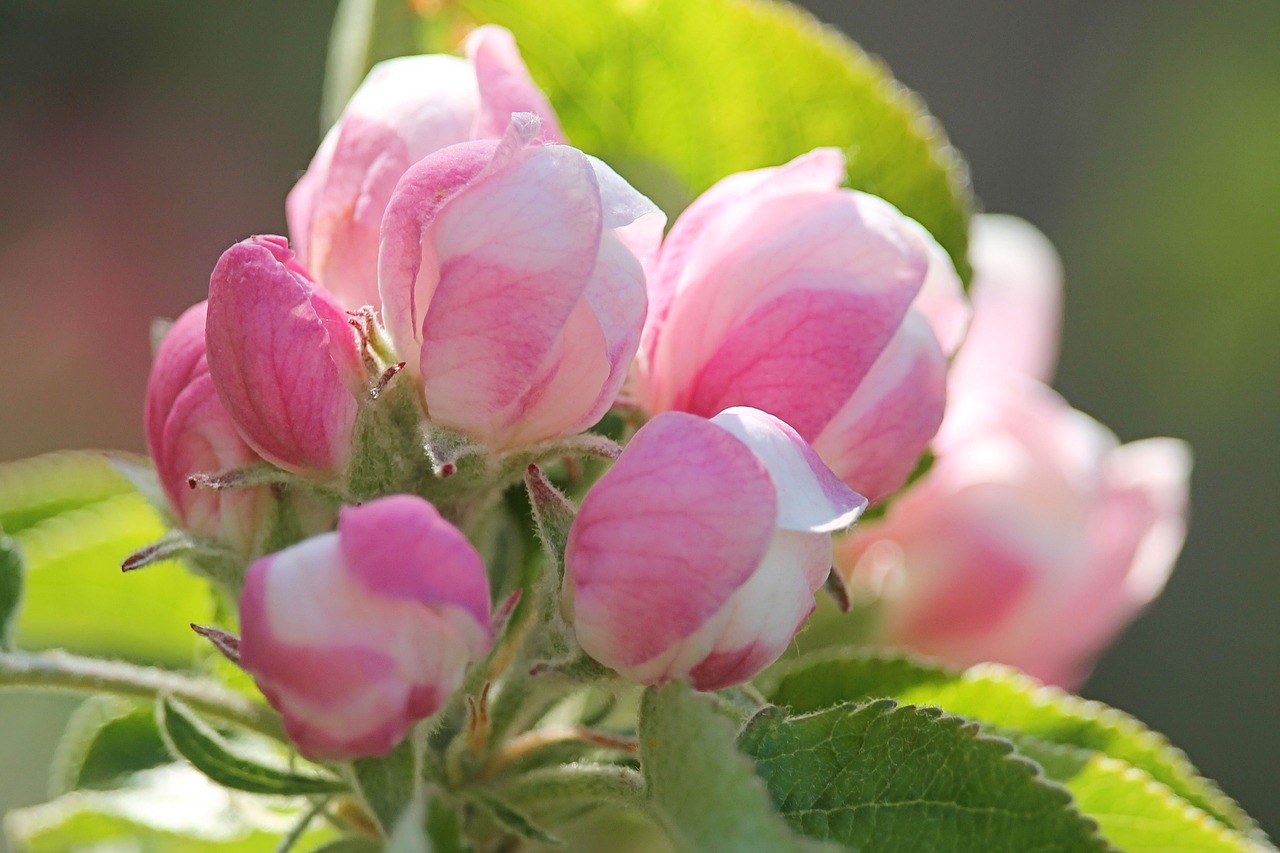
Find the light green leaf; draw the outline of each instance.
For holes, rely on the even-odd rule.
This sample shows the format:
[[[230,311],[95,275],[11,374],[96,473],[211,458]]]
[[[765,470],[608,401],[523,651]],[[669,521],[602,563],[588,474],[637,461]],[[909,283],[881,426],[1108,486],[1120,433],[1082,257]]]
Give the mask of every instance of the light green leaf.
[[[730,850],[740,853],[781,853],[814,849],[792,833],[770,803],[769,793],[749,762],[734,746],[734,726],[716,711],[708,699],[693,692],[687,685],[677,682],[659,688],[649,687],[642,698],[639,726],[642,767],[653,814],[667,832],[677,850],[696,853],[712,850]]]
[[[342,0],[337,10],[330,40],[321,110],[322,132],[332,126],[369,69],[378,62],[391,57],[415,53],[416,18],[411,10],[409,0]]]
[[[371,839],[356,837],[349,837],[336,840],[314,850],[313,853],[382,853],[384,849],[383,845]]]
[[[60,451],[27,459],[0,464],[0,529],[12,535],[59,514],[119,495],[134,491],[133,486],[111,463],[102,451]],[[147,465],[145,458],[120,455],[136,465]]]
[[[274,853],[281,835],[296,821],[300,810],[296,804],[267,804],[252,810],[242,808],[222,789],[188,768],[174,765],[140,773],[136,787],[108,792],[77,792],[39,806],[13,811],[6,817],[5,828],[13,853],[68,853],[75,851],[142,851],[146,853]],[[324,821],[314,821],[296,849],[307,852],[335,837],[338,833]]]
[[[1139,721],[1119,711],[1042,685],[1017,671],[994,665],[980,665],[962,673],[900,657],[883,656],[856,651],[834,650],[791,663],[771,676],[776,685],[765,689],[771,700],[800,714],[844,702],[855,702],[887,696],[905,703],[935,705],[949,712],[981,722],[985,730],[1021,741],[1026,736],[1115,758],[1143,771],[1191,805],[1219,819],[1226,826],[1250,835],[1257,832],[1254,822],[1212,782],[1201,777],[1186,755]]]
[[[384,831],[390,834],[402,815],[418,799],[420,787],[418,761],[410,738],[404,741],[385,757],[356,759],[351,766],[360,792]]]
[[[904,851],[928,850],[932,853],[1025,853],[1033,850],[1060,853],[1102,853],[1109,850],[1092,823],[1075,809],[1067,792],[1044,777],[1036,765],[1016,755],[1010,742],[981,734],[977,725],[934,709],[899,706],[887,699],[863,705],[841,705],[806,716],[787,718],[779,709],[766,709],[749,723],[739,742],[744,752],[756,759],[758,772],[768,785],[775,805],[793,827],[811,837],[837,841],[855,850]]]
[[[850,185],[884,197],[925,226],[949,252],[967,281],[967,223],[972,203],[966,167],[919,99],[849,40],[789,3],[743,0],[458,0],[452,5],[475,21],[499,23],[513,30],[532,75],[550,97],[571,143],[605,160],[672,215],[718,179],[736,171],[778,165],[821,145],[848,149]],[[453,48],[437,40],[429,49]]]
[[[134,773],[172,762],[172,756],[160,732],[153,707],[101,694],[86,700],[73,714],[55,752],[50,772],[50,791],[55,796],[83,789],[111,789],[125,786]]]
[[[178,702],[162,698],[156,705],[157,718],[174,753],[186,759],[198,770],[215,782],[232,789],[261,794],[288,795],[328,794],[346,790],[346,785],[339,780],[315,775],[304,775],[269,767],[233,752],[224,739]]]
[[[54,515],[23,529],[15,536],[26,558],[26,581],[24,602],[16,633],[16,644],[28,648],[60,647],[88,654],[119,657],[134,661],[182,666],[190,664],[199,639],[189,628],[189,622],[210,622],[214,602],[208,583],[173,563],[160,563],[125,575],[119,564],[128,554],[162,537],[167,530],[156,511],[137,492],[125,492]]]
[[[24,563],[20,549],[14,540],[0,532],[0,649],[10,648],[12,629],[21,606],[24,582]]]

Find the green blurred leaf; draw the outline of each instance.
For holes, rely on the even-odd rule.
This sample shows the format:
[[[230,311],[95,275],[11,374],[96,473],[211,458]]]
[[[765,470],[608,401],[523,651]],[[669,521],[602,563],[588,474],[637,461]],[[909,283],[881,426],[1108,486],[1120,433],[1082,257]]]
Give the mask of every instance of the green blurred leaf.
[[[416,19],[409,0],[342,0],[336,12],[329,45],[321,110],[322,133],[332,126],[369,69],[378,62],[392,57],[415,53]]]
[[[132,552],[160,538],[167,531],[157,512],[137,492],[125,492],[45,518],[16,534],[27,563],[25,599],[17,628],[17,644],[29,648],[61,647],[88,654],[120,657],[135,661],[182,666],[190,664],[199,639],[189,628],[189,622],[209,622],[213,606],[209,584],[173,563],[161,563],[124,575],[120,570],[121,561]]]
[[[78,853],[82,851],[135,851],[139,853],[273,853],[284,831],[299,813],[296,805],[240,809],[227,792],[185,767],[170,766],[143,773],[137,786],[123,790],[103,792],[78,792],[35,807],[13,811],[6,817],[5,826],[14,853]],[[323,821],[315,821],[296,849],[300,851],[312,850],[336,836],[337,832]]]
[[[261,794],[289,795],[329,794],[346,790],[346,785],[339,780],[311,775],[303,775],[273,768],[234,753],[223,738],[176,701],[164,699],[157,703],[156,713],[167,740],[175,754],[186,759],[198,770],[215,782],[232,789]]]
[[[60,451],[17,461],[0,464],[0,528],[12,535],[56,515],[118,495],[134,491],[133,485],[112,465],[105,453],[98,451]],[[122,458],[135,465],[150,466],[145,458],[121,454]]]
[[[351,765],[360,793],[374,813],[381,827],[389,834],[396,826],[401,816],[413,805],[419,794],[419,768],[412,743],[407,739],[384,757],[356,759]]]
[[[0,649],[9,648],[12,630],[21,605],[24,582],[24,569],[22,555],[16,541],[0,532]]]
[[[647,688],[642,699],[639,726],[642,767],[654,813],[667,832],[677,850],[700,853],[710,850],[731,850],[737,853],[782,853],[814,849],[792,833],[770,803],[769,793],[749,762],[734,746],[734,725],[715,711],[709,699],[694,693],[686,684],[675,682],[659,688]]]
[[[169,763],[173,760],[158,727],[153,708],[110,696],[95,696],[85,701],[73,714],[59,743],[50,770],[50,791],[56,796],[82,789],[106,790],[125,786],[134,773]]]
[[[900,706],[890,700],[880,700],[862,706],[841,705],[806,716],[789,718],[776,708],[763,711],[749,723],[740,740],[743,751],[756,759],[758,772],[768,785],[775,804],[793,827],[811,837],[834,840],[857,850],[928,850],[934,853],[1025,853],[1030,850],[1107,851],[1109,846],[1096,834],[1096,827],[1075,808],[1067,791],[1045,778],[1036,765],[1016,755],[1010,742],[981,734],[978,725],[931,708]]]
[[[769,699],[800,714],[838,704],[888,696],[905,703],[932,705],[982,723],[985,730],[1009,737],[1021,744],[1029,738],[1123,761],[1146,774],[1194,807],[1219,819],[1225,826],[1253,836],[1258,833],[1254,822],[1212,782],[1201,777],[1185,754],[1137,720],[1121,712],[1041,684],[1013,669],[987,664],[959,672],[900,657],[883,656],[856,651],[835,650],[800,660],[781,669],[770,678],[776,683],[765,688]],[[1053,767],[1045,767],[1063,783],[1071,777],[1053,774]]]
[[[740,0],[456,0],[450,5],[476,21],[502,24],[513,31],[534,78],[548,94],[572,143],[605,160],[672,215],[715,181],[733,172],[780,164],[821,145],[848,149],[850,185],[884,197],[924,225],[947,249],[967,282],[967,225],[972,203],[966,167],[922,102],[851,41],[791,4]],[[437,40],[428,49],[450,49],[454,45]]]
[[[336,840],[314,850],[313,853],[383,853],[384,849],[382,844],[372,839],[357,837],[349,837]]]

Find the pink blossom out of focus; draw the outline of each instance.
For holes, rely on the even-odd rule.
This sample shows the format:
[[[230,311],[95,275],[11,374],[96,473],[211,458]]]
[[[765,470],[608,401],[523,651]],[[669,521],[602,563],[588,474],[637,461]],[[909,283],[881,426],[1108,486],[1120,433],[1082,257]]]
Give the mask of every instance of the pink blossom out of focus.
[[[261,458],[245,443],[219,399],[208,369],[205,345],[206,302],[201,302],[185,311],[169,329],[155,356],[148,381],[145,405],[145,427],[148,449],[169,505],[181,527],[200,537],[222,542],[241,554],[252,554],[261,539],[272,501],[270,490],[266,486],[222,491],[191,488],[188,481],[192,475],[217,473],[262,462]]]
[[[831,532],[851,524],[867,502],[838,480],[794,430],[774,417],[750,408],[733,408],[710,420],[684,413],[659,414],[636,433],[616,463],[587,493],[569,536],[566,551],[566,594],[571,597],[576,636],[587,653],[633,680],[649,685],[686,677],[699,689],[711,690],[747,681],[780,656],[814,607],[814,592],[825,582],[831,567]]]
[[[854,589],[879,601],[878,642],[911,648],[961,666],[991,660],[1016,666],[1045,681],[1072,688],[1085,678],[1096,656],[1162,589],[1183,542],[1191,458],[1184,442],[1161,437],[1122,445],[1105,427],[1073,408],[1040,381],[1052,371],[1060,301],[1060,271],[1051,247],[1030,225],[1006,218],[983,217],[975,226],[972,328],[952,370],[947,416],[934,444],[938,459],[927,475],[892,506],[883,521],[865,525],[837,546],[837,562]]]
[[[301,753],[315,760],[339,760],[386,754],[403,739],[414,722],[432,715],[460,685],[467,665],[485,655],[491,643],[489,589],[482,560],[460,531],[442,519],[431,504],[415,496],[397,495],[342,509],[336,532],[320,535],[258,560],[250,567],[241,599],[241,661],[272,705],[283,715],[286,731]]]
[[[464,141],[500,137],[514,112],[533,112],[541,117],[543,139],[559,142],[564,140],[548,101],[529,76],[510,33],[491,24],[474,30],[465,43],[466,59],[445,55],[403,57],[384,61],[372,69],[322,143],[308,169],[288,197],[287,212],[290,233],[304,266],[348,310],[378,304],[377,263],[380,222],[398,180],[411,165],[439,149]]]
[[[379,272],[384,321],[398,353],[421,385],[430,422],[461,433],[496,451],[579,433],[595,423],[613,403],[636,350],[647,305],[641,260],[655,253],[665,219],[658,209],[602,163],[569,146],[537,143],[541,133],[537,116],[516,113],[502,140],[462,143],[430,155],[406,172],[389,203],[383,225]]]
[[[848,485],[875,501],[900,486],[939,425],[944,408],[946,357],[963,332],[967,310],[952,263],[924,229],[878,197],[838,188],[845,175],[844,157],[835,149],[818,149],[781,167],[732,175],[716,184],[688,208],[671,229],[649,281],[651,308],[637,362],[636,391],[649,412],[676,410],[709,416],[728,406],[747,405],[772,413],[793,426]]]
[[[265,459],[300,476],[323,480],[341,477],[348,464],[359,398],[368,382],[358,340],[345,313],[330,296],[311,281],[281,237],[260,236],[241,241],[223,254],[211,276],[206,338],[210,373],[220,398],[247,443]]]

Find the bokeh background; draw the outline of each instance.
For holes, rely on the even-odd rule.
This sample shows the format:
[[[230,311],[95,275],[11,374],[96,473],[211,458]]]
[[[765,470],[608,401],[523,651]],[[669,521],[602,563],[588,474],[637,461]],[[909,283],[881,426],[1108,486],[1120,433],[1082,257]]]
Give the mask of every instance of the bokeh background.
[[[923,96],[970,164],[984,209],[1023,215],[1049,234],[1064,256],[1068,282],[1063,356],[1057,385],[1073,403],[1111,426],[1125,440],[1163,434],[1187,438],[1196,450],[1192,521],[1186,550],[1165,595],[1103,660],[1082,692],[1134,713],[1175,740],[1275,835],[1280,835],[1280,632],[1277,628],[1280,453],[1280,142],[1280,3],[1205,3],[1194,0],[1088,0],[881,3],[870,0],[810,0],[815,15],[839,25]],[[202,296],[221,250],[250,233],[284,232],[283,198],[315,149],[324,52],[336,0],[0,0],[0,462],[64,447],[142,448],[141,411],[151,317],[172,317]],[[67,698],[5,693],[0,696],[0,811],[42,799],[45,771],[61,722],[74,704]]]

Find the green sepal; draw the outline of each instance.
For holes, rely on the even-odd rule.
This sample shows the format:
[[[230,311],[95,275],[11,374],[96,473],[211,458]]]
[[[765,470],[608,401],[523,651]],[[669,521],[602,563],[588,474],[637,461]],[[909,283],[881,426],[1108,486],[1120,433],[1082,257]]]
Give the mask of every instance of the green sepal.
[[[483,791],[476,791],[471,798],[483,807],[496,823],[509,833],[525,840],[551,845],[560,845],[560,840],[539,827],[530,819],[498,798]]]
[[[421,785],[419,767],[415,749],[409,737],[384,757],[357,759],[351,763],[352,775],[357,789],[381,828],[389,836],[400,820],[420,795]]]

